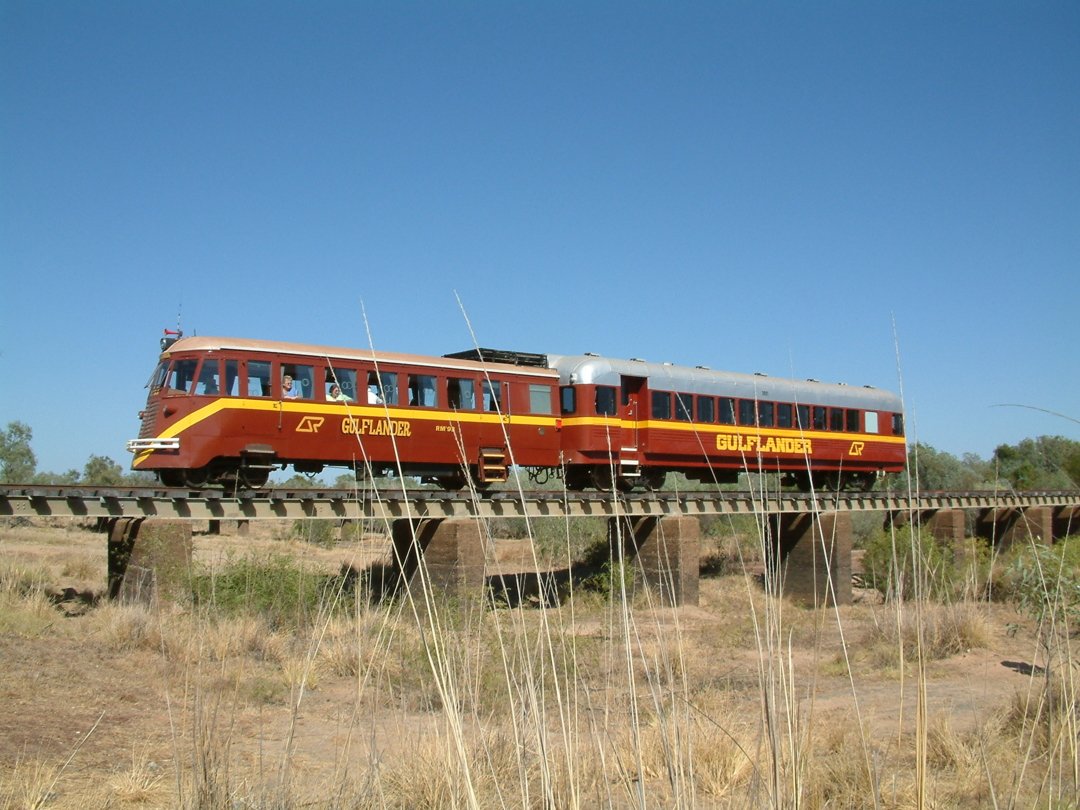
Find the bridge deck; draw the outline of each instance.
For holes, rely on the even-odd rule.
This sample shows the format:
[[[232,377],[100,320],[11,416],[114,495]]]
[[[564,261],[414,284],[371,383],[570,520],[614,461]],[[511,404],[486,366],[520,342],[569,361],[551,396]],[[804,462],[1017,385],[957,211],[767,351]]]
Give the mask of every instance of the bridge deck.
[[[1037,506],[1080,507],[1080,491],[1030,492],[944,492],[913,495],[884,492],[858,493],[770,493],[763,496],[750,492],[665,492],[614,494],[609,492],[493,491],[473,499],[469,494],[420,489],[370,492],[326,489],[283,489],[243,492],[227,497],[222,492],[145,488],[102,488],[71,486],[0,486],[0,517],[153,517],[196,520],[325,519],[379,519],[477,517],[531,517],[644,516],[839,512],[922,512],[946,509],[1025,509]]]

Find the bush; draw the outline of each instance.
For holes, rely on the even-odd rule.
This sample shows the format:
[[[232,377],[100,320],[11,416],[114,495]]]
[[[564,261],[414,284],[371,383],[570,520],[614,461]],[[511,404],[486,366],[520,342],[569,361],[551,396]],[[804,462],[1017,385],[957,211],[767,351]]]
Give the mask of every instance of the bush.
[[[955,589],[957,579],[952,550],[935,539],[931,534],[908,525],[890,531],[878,530],[867,539],[863,563],[866,582],[888,598],[910,599],[918,595],[939,598],[950,595]]]
[[[1073,535],[1052,546],[1030,545],[1017,547],[1010,555],[1001,578],[1000,586],[1006,597],[1017,604],[1019,609],[1041,623],[1050,618],[1069,627],[1080,629],[1080,535]]]
[[[195,603],[231,616],[253,614],[261,616],[272,629],[307,627],[336,593],[341,580],[311,570],[287,555],[272,554],[265,557],[230,558],[220,570],[195,575],[192,580],[192,590]]]
[[[295,521],[292,526],[292,534],[302,541],[323,547],[333,547],[337,539],[338,522],[333,520],[300,519]]]

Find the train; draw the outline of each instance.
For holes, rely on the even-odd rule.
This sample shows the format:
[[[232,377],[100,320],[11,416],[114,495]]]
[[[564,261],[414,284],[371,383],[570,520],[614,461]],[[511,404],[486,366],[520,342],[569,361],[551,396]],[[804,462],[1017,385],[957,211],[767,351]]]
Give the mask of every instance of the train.
[[[741,472],[776,473],[782,485],[801,489],[870,489],[882,474],[903,471],[907,456],[902,403],[896,394],[876,388],[600,356],[546,354],[479,348],[435,357],[252,339],[172,335],[162,338],[158,363],[149,381],[138,437],[127,442],[134,470],[154,472],[164,487],[246,489],[265,488],[272,472],[290,467],[298,473],[317,474],[329,468],[348,468],[361,480],[386,476],[409,477],[453,491],[470,485],[482,489],[504,481],[518,468],[540,483],[560,477],[568,490],[659,490],[670,472],[710,484],[736,483]]]

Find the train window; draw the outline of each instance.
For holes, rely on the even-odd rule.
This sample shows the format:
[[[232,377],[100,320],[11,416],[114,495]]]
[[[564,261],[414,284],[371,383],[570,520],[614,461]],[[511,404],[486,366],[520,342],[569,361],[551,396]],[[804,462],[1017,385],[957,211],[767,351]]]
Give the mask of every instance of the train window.
[[[904,428],[903,415],[900,413],[894,413],[892,416],[892,433],[897,436],[904,435]]]
[[[560,391],[561,397],[561,414],[572,414],[576,412],[576,389],[572,386],[563,386]]]
[[[552,414],[552,390],[550,386],[541,384],[529,384],[529,412],[535,414]]]
[[[408,375],[409,405],[424,407],[436,407],[438,403],[436,387],[436,377],[429,375]]]
[[[502,410],[502,394],[501,383],[489,380],[485,380],[482,385],[483,409],[488,412],[498,412]]]
[[[751,426],[756,424],[755,404],[753,400],[748,400],[740,399],[738,402],[739,415],[738,416],[738,422],[740,425]]]
[[[702,396],[697,397],[697,417],[699,422],[704,423],[713,423],[715,415],[715,401],[712,397]]]
[[[831,408],[829,412],[829,430],[834,431],[844,431],[844,410],[840,408]]]
[[[875,434],[879,432],[878,412],[869,411],[865,413],[865,432],[868,433]]]
[[[597,415],[614,416],[617,412],[616,388],[609,386],[597,386],[595,393],[595,399],[596,411]]]
[[[447,382],[447,401],[450,408],[454,410],[474,410],[476,406],[476,384],[474,380],[462,378],[450,378]]]
[[[692,412],[692,395],[683,393],[675,393],[675,418],[680,421],[692,421],[693,417]]]
[[[194,390],[195,395],[217,396],[220,392],[220,362],[215,358],[206,358],[202,363]]]
[[[653,418],[658,419],[670,419],[672,414],[671,407],[671,396],[669,392],[654,391],[651,395],[651,413]]]
[[[240,392],[239,363],[236,359],[225,360],[225,379],[226,383],[223,393],[230,396],[238,396]]]
[[[816,430],[826,430],[828,426],[827,421],[827,409],[820,406],[814,406],[812,411],[813,427]]]
[[[800,429],[810,429],[810,410],[808,405],[798,404],[796,408],[797,424]]]
[[[775,417],[775,404],[771,402],[758,401],[758,425],[766,427],[770,427],[774,425]]]
[[[282,363],[282,380],[286,376],[290,376],[293,381],[292,391],[296,393],[291,396],[283,393],[284,398],[300,398],[309,399],[313,397],[314,387],[314,372],[312,366],[298,364]]]
[[[193,385],[197,361],[193,359],[188,360],[178,360],[173,363],[168,376],[166,387],[172,390],[184,393],[190,393]]]
[[[169,366],[168,361],[161,361],[156,368],[146,386],[155,391],[161,388],[164,384],[167,378]]]
[[[845,413],[845,429],[850,432],[858,432],[860,428],[860,411],[856,409],[848,409]]]
[[[396,372],[377,372],[372,371],[368,373],[367,386],[367,404],[378,404],[397,405],[399,400],[398,376]]]
[[[791,403],[777,403],[777,426],[781,428],[788,428],[792,427],[792,421],[793,411]]]
[[[357,370],[351,369],[328,367],[325,372],[324,379],[324,393],[327,400],[344,403],[357,402]],[[335,385],[338,390],[334,391]]]
[[[247,361],[247,396],[254,397],[266,397],[271,395],[270,381],[271,375],[271,363],[267,361]]]
[[[734,400],[731,398],[723,397],[719,399],[719,422],[722,424],[731,425],[735,425],[735,411]]]

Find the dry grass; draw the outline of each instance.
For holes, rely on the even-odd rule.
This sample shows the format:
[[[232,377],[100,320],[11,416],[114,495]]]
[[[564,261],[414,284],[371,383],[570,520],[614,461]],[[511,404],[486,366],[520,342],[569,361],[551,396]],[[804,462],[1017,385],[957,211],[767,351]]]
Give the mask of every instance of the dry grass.
[[[987,647],[990,637],[986,607],[980,604],[951,602],[946,604],[926,603],[916,610],[910,606],[901,610],[898,617],[896,608],[884,608],[873,611],[873,624],[861,641],[857,655],[876,668],[898,671],[902,662],[909,664],[921,658],[930,661],[946,659],[974,649]]]
[[[39,717],[40,729],[25,729],[18,746],[0,747],[0,807],[536,807],[772,807],[1069,806],[1078,802],[1076,754],[1080,706],[1073,649],[1058,650],[1056,670],[1042,673],[1036,660],[1035,626],[999,604],[966,601],[869,604],[816,612],[767,596],[758,579],[760,557],[747,538],[714,539],[715,557],[705,565],[699,606],[676,610],[655,605],[647,592],[623,593],[617,581],[607,597],[572,590],[560,605],[491,609],[419,589],[395,601],[369,605],[369,595],[335,590],[297,626],[280,626],[256,611],[219,612],[211,605],[162,605],[156,610],[102,603],[82,615],[64,616],[46,595],[46,586],[98,570],[104,537],[64,533],[73,550],[58,555],[47,531],[8,528],[0,536],[2,548],[34,550],[8,555],[0,568],[0,670],[8,708],[0,717],[9,726]],[[66,690],[63,678],[33,683],[15,664],[27,651],[58,668],[72,666],[61,648],[81,650],[97,689]],[[328,576],[361,556],[357,546],[313,549],[311,557]],[[294,542],[277,531],[252,539],[253,547],[279,547]],[[85,732],[100,711],[102,724],[92,736]]]

